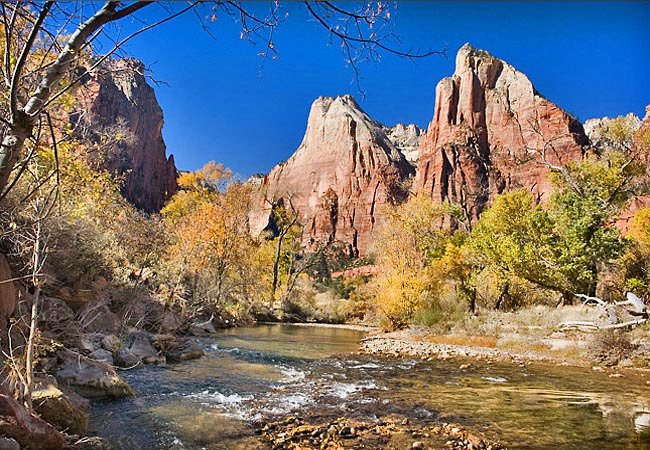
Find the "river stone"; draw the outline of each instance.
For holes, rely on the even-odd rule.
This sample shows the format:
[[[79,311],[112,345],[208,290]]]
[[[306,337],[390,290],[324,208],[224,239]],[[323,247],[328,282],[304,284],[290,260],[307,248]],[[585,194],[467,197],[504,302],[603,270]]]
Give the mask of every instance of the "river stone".
[[[105,336],[102,338],[101,343],[102,348],[108,351],[113,352],[120,348],[120,339],[116,336],[113,334],[109,334]]]
[[[91,353],[91,354],[87,356],[91,359],[106,363],[110,365],[114,365],[113,355],[110,351],[100,348]]]
[[[11,438],[0,438],[0,450],[20,450],[20,446],[17,441]]]
[[[138,330],[139,331],[134,331],[128,334],[126,338],[124,347],[128,349],[131,353],[142,360],[149,358],[158,356],[158,353],[152,344],[153,337],[151,334],[144,331]]]
[[[200,358],[204,356],[204,352],[199,343],[191,339],[183,339],[185,340],[180,340],[174,343],[171,348],[167,353],[167,358],[169,362],[178,362]]]
[[[115,398],[134,395],[133,390],[123,378],[117,374],[115,370],[110,366],[104,363],[96,361],[92,361],[87,358],[69,351],[63,351],[58,354],[61,365],[55,376],[59,382],[72,388],[84,397],[93,398]]]
[[[212,324],[212,319],[205,321],[200,321],[192,323],[189,328],[189,334],[196,336],[208,336],[216,333],[216,330],[213,323]]]
[[[183,323],[179,316],[172,311],[166,311],[163,315],[160,325],[160,331],[164,333],[173,333],[179,330]]]
[[[8,395],[0,389],[0,435],[6,438],[14,439],[21,447],[38,450],[39,449],[61,449],[65,448],[66,444],[64,436],[55,428],[40,418],[26,411],[24,407],[15,400],[12,396]],[[14,445],[6,439],[4,443],[8,446]]]
[[[101,343],[104,335],[100,333],[86,333],[81,336],[79,340],[79,348],[82,352],[87,353],[92,353],[97,350],[101,348]]]
[[[40,417],[56,427],[56,428],[69,434],[82,434],[86,429],[88,425],[89,411],[90,406],[87,400],[73,393],[65,394],[58,388],[52,384],[48,384],[40,386],[34,391],[32,397],[34,409]]]
[[[119,366],[122,369],[130,369],[138,367],[142,364],[142,360],[134,354],[127,348],[121,347],[115,354],[115,365]]]

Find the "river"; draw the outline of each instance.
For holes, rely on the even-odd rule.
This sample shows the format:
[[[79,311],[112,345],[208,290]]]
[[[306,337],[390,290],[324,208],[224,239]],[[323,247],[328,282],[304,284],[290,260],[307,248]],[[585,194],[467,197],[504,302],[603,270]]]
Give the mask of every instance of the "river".
[[[595,449],[650,449],[650,375],[627,373],[620,377],[586,369],[528,365],[524,366],[457,359],[431,362],[403,359],[386,359],[356,354],[363,332],[337,328],[282,325],[262,325],[255,327],[229,329],[201,341],[207,356],[201,359],[167,367],[152,366],[122,373],[137,393],[137,397],[94,403],[88,433],[104,437],[120,449],[204,449],[261,448],[255,432],[261,422],[293,415],[325,420],[342,416],[373,420],[392,414],[426,425],[438,421],[459,423],[492,439],[499,439],[511,449]]]

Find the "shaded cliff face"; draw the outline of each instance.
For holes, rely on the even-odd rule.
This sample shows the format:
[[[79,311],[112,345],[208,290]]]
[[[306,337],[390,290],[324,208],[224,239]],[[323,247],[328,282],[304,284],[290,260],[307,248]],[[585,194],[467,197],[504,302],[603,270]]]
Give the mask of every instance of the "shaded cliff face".
[[[421,143],[415,186],[416,192],[428,194],[438,201],[449,200],[463,205],[472,224],[476,222],[480,213],[495,196],[503,192],[524,188],[529,189],[542,201],[551,190],[547,178],[548,169],[542,162],[542,151],[548,162],[555,164],[582,159],[583,148],[588,142],[581,124],[562,110],[539,94],[525,75],[501,60],[465,44],[457,54],[455,71],[453,75],[440,81],[436,89],[436,98],[433,121]]]
[[[159,211],[167,200],[177,189],[176,179],[177,172],[172,155],[166,158],[166,147],[162,137],[163,115],[152,87],[148,85],[144,76],[144,66],[140,61],[130,58],[117,60],[109,59],[86,77],[76,96],[83,112],[72,121],[79,121],[79,116],[86,130],[84,137],[97,144],[104,153],[100,166],[124,176],[123,196],[137,207],[147,212]]]
[[[300,146],[287,162],[279,164],[263,179],[260,188],[263,207],[251,214],[251,228],[254,233],[258,233],[268,224],[269,202],[282,199],[285,205],[291,204],[299,214],[304,228],[304,245],[314,250],[319,244],[340,241],[346,243],[352,255],[367,254],[371,247],[373,231],[382,220],[382,207],[392,201],[403,201],[408,194],[403,183],[414,174],[413,168],[386,135],[382,125],[374,121],[363,111],[352,97],[347,95],[336,99],[329,97],[319,97],[312,105],[304,138]]]

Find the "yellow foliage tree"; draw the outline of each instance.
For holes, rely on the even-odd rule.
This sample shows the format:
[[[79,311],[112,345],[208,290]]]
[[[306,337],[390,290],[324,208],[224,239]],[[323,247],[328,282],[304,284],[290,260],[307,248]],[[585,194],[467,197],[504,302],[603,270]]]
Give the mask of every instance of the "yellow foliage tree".
[[[380,271],[373,282],[377,307],[383,319],[382,326],[387,329],[403,328],[410,323],[418,309],[432,302],[440,290],[445,277],[441,270],[440,258],[444,256],[452,235],[440,228],[441,219],[448,215],[462,215],[457,207],[447,204],[438,204],[426,196],[415,196],[406,203],[392,208],[388,213],[388,221],[379,233],[375,250]]]

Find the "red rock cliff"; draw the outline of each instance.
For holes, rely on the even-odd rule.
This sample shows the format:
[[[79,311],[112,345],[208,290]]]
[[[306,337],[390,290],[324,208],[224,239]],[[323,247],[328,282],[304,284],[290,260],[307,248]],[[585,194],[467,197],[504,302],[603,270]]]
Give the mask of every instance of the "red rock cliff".
[[[548,169],[541,161],[541,153],[545,148],[547,161],[555,164],[581,159],[583,155],[583,148],[588,142],[580,123],[537,92],[527,77],[505,62],[466,44],[457,53],[455,71],[453,75],[440,81],[436,89],[434,117],[421,144],[415,186],[417,192],[427,194],[440,201],[449,200],[463,205],[472,223],[475,223],[480,213],[497,194],[521,188],[529,189],[541,200],[551,191],[547,178]]]
[[[300,146],[288,161],[277,165],[261,182],[260,189],[266,208],[257,210],[251,217],[252,232],[260,232],[268,223],[268,200],[275,201],[283,199],[286,206],[289,198],[295,210],[299,212],[304,229],[304,245],[313,249],[320,243],[339,241],[346,243],[351,254],[367,254],[371,247],[373,231],[382,220],[382,207],[391,200],[400,201],[405,200],[407,193],[402,185],[415,172],[385,133],[383,125],[372,120],[359,106],[350,95],[340,97],[320,97],[312,105],[304,138]]]
[[[116,60],[112,59],[104,63],[97,69],[87,75],[82,85],[78,90],[77,96],[83,112],[80,116],[88,131],[86,137],[95,142],[111,141],[118,134],[122,135],[121,141],[113,143],[113,147],[103,162],[105,168],[126,175],[122,191],[129,201],[139,208],[149,212],[159,211],[166,201],[177,189],[176,179],[177,173],[173,157],[167,158],[165,144],[162,136],[163,114],[152,87],[145,81],[143,64],[138,60],[130,58]]]

